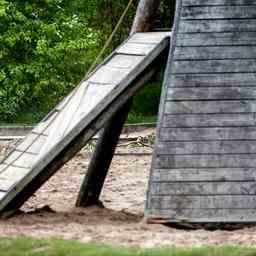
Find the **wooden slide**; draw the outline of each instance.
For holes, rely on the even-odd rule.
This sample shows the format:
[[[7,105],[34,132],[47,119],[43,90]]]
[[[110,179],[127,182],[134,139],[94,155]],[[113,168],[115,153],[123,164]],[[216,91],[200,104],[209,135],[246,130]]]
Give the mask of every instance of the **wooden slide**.
[[[89,78],[81,82],[77,88],[72,92],[43,120],[36,126],[33,130],[0,164],[0,213],[17,209],[52,175],[82,147],[106,123],[116,110],[130,98],[142,84],[135,80],[140,77],[160,54],[168,47],[170,33],[162,32],[151,32],[149,33],[137,33],[133,35],[126,41],[91,74]]]

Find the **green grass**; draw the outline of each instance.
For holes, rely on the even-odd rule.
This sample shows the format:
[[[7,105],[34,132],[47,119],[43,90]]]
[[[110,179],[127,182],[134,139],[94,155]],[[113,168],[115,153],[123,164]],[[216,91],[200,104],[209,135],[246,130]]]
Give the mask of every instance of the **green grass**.
[[[38,240],[22,237],[24,238],[0,238],[0,256],[256,256],[256,248],[236,247],[229,246],[225,247],[201,247],[190,249],[178,249],[172,248],[143,250],[139,249],[132,249],[117,247],[112,247],[104,245],[83,244],[75,241],[67,241],[54,239],[46,240]]]

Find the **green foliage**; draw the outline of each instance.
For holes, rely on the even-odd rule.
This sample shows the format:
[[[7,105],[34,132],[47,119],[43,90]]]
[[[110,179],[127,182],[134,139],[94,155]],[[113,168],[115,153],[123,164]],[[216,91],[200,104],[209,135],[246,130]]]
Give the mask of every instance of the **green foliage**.
[[[120,248],[103,245],[85,244],[73,241],[67,241],[52,239],[37,240],[23,237],[24,238],[0,238],[0,256],[22,256],[26,255],[31,256],[72,256],[80,256],[84,255],[89,256],[160,256],[254,256],[256,253],[256,249],[254,248],[234,246],[218,247],[197,247],[190,249],[181,249],[172,247],[163,249],[149,249],[151,250]]]
[[[42,109],[47,110],[51,107],[76,84],[89,66],[97,51],[100,43],[99,38],[100,32],[89,27],[85,20],[65,7],[65,1],[59,0],[31,1],[22,2],[18,0],[12,1],[8,1],[0,0],[0,99],[0,114],[2,121],[7,121],[13,119],[19,112],[25,108],[30,109]]]
[[[149,123],[156,123],[157,121],[157,117],[156,115],[152,116],[145,116],[144,114],[133,112],[135,111],[131,111],[128,116],[127,120],[127,124],[132,124]]]
[[[16,0],[0,0],[0,110],[1,122],[37,122],[58,102],[74,88],[84,75],[95,58],[104,43],[111,33],[127,4],[127,0],[74,0],[40,0],[36,1],[28,0],[24,1]],[[128,36],[138,2],[137,0],[133,5],[105,55],[109,53]],[[169,9],[173,10],[175,1],[163,0],[160,10],[162,27],[170,27],[171,13]],[[150,114],[157,111],[156,102],[149,99],[153,103],[152,107],[147,103],[143,108],[138,106],[138,101],[144,102],[143,97],[138,96],[138,100],[135,100],[134,111],[138,114]],[[155,91],[149,88],[149,95],[156,95]]]
[[[140,91],[135,95],[133,105],[133,110],[135,113],[144,115],[148,116],[152,116],[156,114],[158,110],[161,92],[161,83],[160,83],[154,82],[156,83],[151,83],[146,86]]]

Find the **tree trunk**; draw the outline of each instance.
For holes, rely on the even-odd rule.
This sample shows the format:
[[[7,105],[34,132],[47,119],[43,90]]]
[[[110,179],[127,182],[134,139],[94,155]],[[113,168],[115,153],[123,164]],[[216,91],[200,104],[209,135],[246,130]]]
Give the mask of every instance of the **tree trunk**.
[[[136,14],[131,31],[131,33],[142,32],[147,32],[151,30],[153,25],[154,25],[154,20],[160,5],[161,0],[141,0],[139,3]]]

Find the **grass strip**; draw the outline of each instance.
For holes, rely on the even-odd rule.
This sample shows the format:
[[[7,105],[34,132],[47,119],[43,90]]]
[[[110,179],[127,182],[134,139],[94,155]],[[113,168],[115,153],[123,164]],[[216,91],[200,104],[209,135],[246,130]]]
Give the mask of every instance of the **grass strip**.
[[[85,244],[75,241],[69,241],[57,239],[43,239],[39,240],[25,237],[11,238],[3,237],[5,238],[0,238],[0,256],[256,256],[256,248],[234,246],[214,247],[199,247],[183,249],[174,247],[158,249],[146,249],[130,248],[114,247],[105,245]]]

